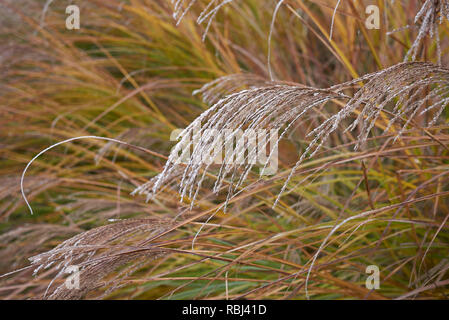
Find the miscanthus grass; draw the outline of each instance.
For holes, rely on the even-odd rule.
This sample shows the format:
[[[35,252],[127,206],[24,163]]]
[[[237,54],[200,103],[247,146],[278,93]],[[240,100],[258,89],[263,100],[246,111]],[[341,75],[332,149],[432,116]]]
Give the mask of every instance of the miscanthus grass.
[[[187,195],[194,202],[204,179],[204,174],[210,165],[206,155],[213,155],[215,146],[213,133],[229,130],[225,142],[238,140],[236,133],[240,129],[266,130],[284,128],[275,144],[280,141],[292,125],[328,102],[335,100],[347,101],[341,110],[327,119],[306,135],[313,138],[296,163],[280,192],[280,197],[293,174],[306,157],[312,158],[335,130],[353,130],[359,127],[355,149],[366,143],[368,136],[382,112],[387,111],[391,116],[384,131],[386,134],[397,122],[401,122],[394,137],[395,142],[407,128],[419,111],[421,115],[434,111],[428,126],[432,126],[443,112],[449,100],[448,96],[449,70],[426,63],[415,63],[403,63],[349,82],[337,85],[327,89],[305,87],[299,84],[286,84],[271,82],[260,85],[257,79],[252,87],[250,77],[246,77],[246,82],[251,88],[228,95],[214,104],[190,124],[179,136],[180,142],[174,147],[162,173],[148,183],[136,189],[136,193],[146,193],[149,201],[159,189],[173,179],[172,173],[181,166],[177,161],[179,153],[183,150],[194,148],[187,164],[183,169],[179,192],[182,198]],[[245,157],[245,149],[235,149],[221,165],[219,174],[215,177],[214,192],[220,190],[227,175],[231,175],[228,192],[228,198],[241,186],[252,167],[252,162],[242,166],[233,165],[237,157]],[[205,101],[213,101],[216,91],[222,88],[229,88],[229,83],[243,84],[241,75],[222,78],[207,85],[197,92],[204,92]],[[362,82],[367,82],[351,97],[342,93],[343,89]],[[345,128],[340,124],[356,111],[359,115]],[[269,142],[267,138],[261,148],[265,150]],[[235,176],[241,178],[234,184]],[[202,128],[194,132],[197,127]]]
[[[347,299],[437,299],[447,297],[449,264],[448,133],[449,71],[446,67],[448,3],[444,1],[388,1],[382,9],[380,30],[364,30],[365,1],[147,0],[128,2],[112,0],[83,3],[82,28],[75,32],[65,30],[65,6],[53,1],[1,2],[1,29],[0,142],[0,294],[2,298],[73,299],[113,298],[118,299]],[[276,140],[264,140],[256,146],[278,161],[277,171],[267,176],[268,165],[250,161],[252,150],[235,149],[218,164],[212,161],[218,143],[235,143],[241,131],[278,132]],[[366,267],[376,264],[382,273],[379,291],[365,287]],[[79,290],[71,290],[65,283],[74,267],[79,273]],[[172,135],[175,128],[183,128],[176,137]]]

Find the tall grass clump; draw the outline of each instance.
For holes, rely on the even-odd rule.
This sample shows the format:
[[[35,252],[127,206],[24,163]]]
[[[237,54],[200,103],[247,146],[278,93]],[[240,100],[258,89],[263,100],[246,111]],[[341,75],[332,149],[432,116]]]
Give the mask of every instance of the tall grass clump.
[[[447,1],[376,1],[381,13],[379,29],[365,28],[365,8],[373,1],[235,0],[138,0],[134,1],[96,0],[81,3],[81,29],[65,29],[67,1],[7,1],[0,2],[0,116],[0,296],[8,299],[445,299],[449,291],[449,166],[448,129],[449,78],[448,41],[449,6]],[[278,132],[276,139],[259,144],[269,159],[276,157],[278,170],[266,175],[267,166],[245,161],[236,163],[235,158],[249,159],[251,151],[235,150],[219,164],[213,162],[217,142],[234,144],[241,130]],[[367,266],[378,265],[381,275],[379,290],[370,290],[365,285]],[[65,284],[74,265],[80,273],[80,290],[71,290]]]

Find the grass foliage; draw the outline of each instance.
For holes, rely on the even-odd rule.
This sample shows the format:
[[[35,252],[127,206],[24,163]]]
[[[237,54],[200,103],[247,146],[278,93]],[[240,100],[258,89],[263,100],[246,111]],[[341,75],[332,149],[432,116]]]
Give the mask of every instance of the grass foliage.
[[[306,299],[445,299],[449,292],[449,116],[448,1],[222,0],[93,0],[81,2],[81,30],[65,29],[65,8],[70,1],[5,1],[0,1],[0,229],[0,296],[4,299]],[[273,176],[262,175],[254,164],[235,165],[226,161],[221,165],[211,165],[201,159],[213,150],[212,136],[202,135],[197,145],[187,144],[192,151],[188,163],[176,163],[173,158],[200,124],[202,130],[279,129],[279,171]],[[378,5],[381,13],[380,30],[365,29],[365,7],[370,4]],[[368,290],[365,285],[368,265],[377,265],[381,272],[380,290]],[[64,283],[70,265],[80,266],[80,290],[68,290]],[[35,214],[31,214],[21,195],[21,174],[32,158],[23,181],[23,190]],[[170,138],[175,128],[185,128],[176,144]]]

